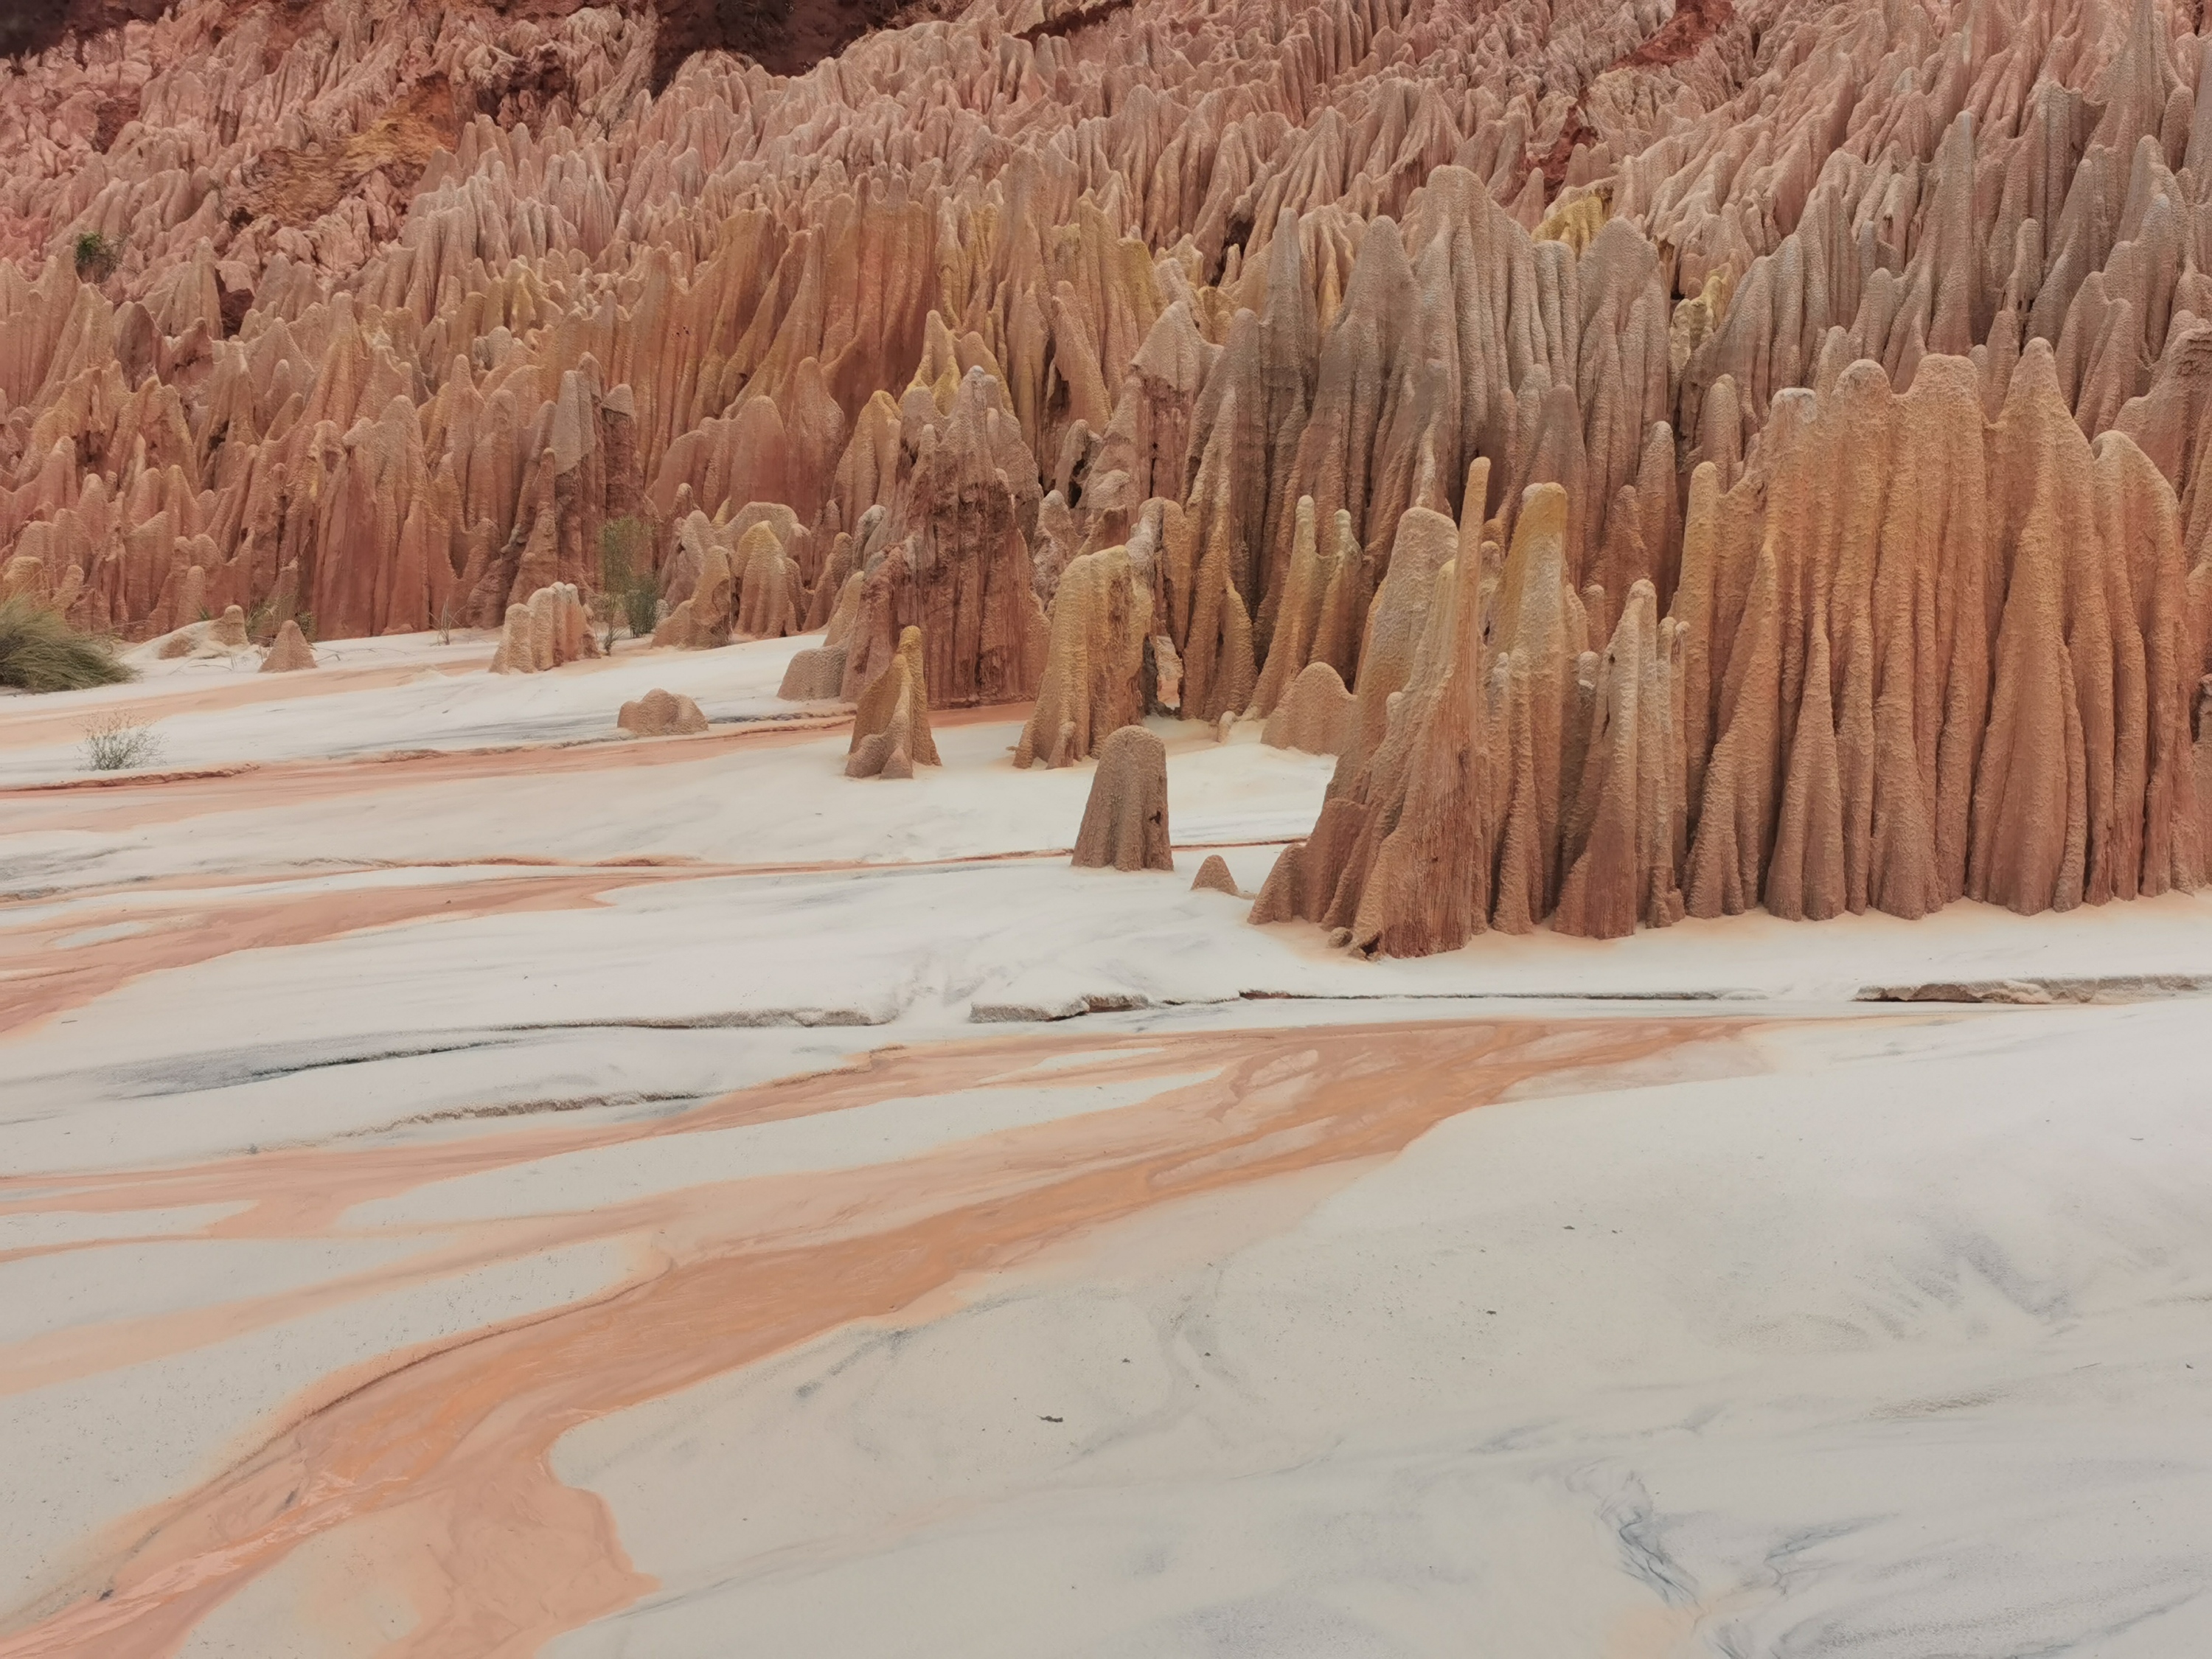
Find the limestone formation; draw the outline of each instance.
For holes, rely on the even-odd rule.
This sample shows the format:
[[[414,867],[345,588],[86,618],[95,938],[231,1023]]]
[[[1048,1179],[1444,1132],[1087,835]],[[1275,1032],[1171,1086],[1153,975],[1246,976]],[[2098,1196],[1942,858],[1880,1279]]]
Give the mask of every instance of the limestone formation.
[[[533,592],[527,603],[509,605],[489,671],[495,673],[523,673],[545,672],[574,660],[599,654],[599,647],[577,589],[571,584],[556,583]]]
[[[1074,847],[1073,863],[1079,867],[1173,871],[1169,823],[1165,745],[1158,736],[1141,726],[1131,725],[1112,732],[1100,747],[1096,770]]]
[[[287,618],[281,626],[260,666],[259,672],[286,672],[315,668],[319,665],[313,649],[295,621]]]
[[[924,638],[921,629],[910,626],[903,631],[897,652],[858,701],[845,771],[848,776],[911,779],[916,765],[941,765],[931,732]]]
[[[630,736],[648,737],[695,734],[708,730],[708,722],[695,701],[688,696],[654,688],[638,699],[624,702],[618,713],[617,728]]]
[[[667,602],[656,641],[696,648],[840,623],[791,664],[790,696],[859,701],[923,629],[925,694],[944,707],[1040,699],[1024,757],[1073,757],[1139,714],[1275,718],[1327,669],[1352,701],[1329,800],[1270,900],[1380,950],[1434,949],[1480,925],[1609,932],[1686,915],[1922,915],[1962,896],[2037,911],[2197,884],[2208,860],[2200,682],[2212,667],[2212,112],[2199,17],[2173,0],[2087,7],[1834,0],[1589,8],[1420,0],[1257,13],[1153,0],[1054,12],[1004,0],[830,40],[829,64],[766,37],[748,64],[647,5],[207,3],[94,8],[0,79],[0,592],[44,599],[82,629],[152,641],[238,606],[261,640],[309,612],[325,640],[461,625],[501,628],[502,666],[540,665],[534,595],[568,588],[586,606],[626,560]],[[1070,572],[1125,549],[1132,600],[1068,599]]]

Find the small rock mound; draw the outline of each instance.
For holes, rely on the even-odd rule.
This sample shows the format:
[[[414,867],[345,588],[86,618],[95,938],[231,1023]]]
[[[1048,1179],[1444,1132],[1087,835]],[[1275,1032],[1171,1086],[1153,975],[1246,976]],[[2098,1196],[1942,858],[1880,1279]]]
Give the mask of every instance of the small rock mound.
[[[295,621],[288,618],[282,625],[261,665],[260,672],[283,672],[313,669],[319,665],[313,652]]]
[[[859,701],[846,769],[848,777],[912,778],[915,765],[941,765],[930,728],[922,629],[910,625],[903,630],[896,653]]]
[[[1224,860],[1218,853],[1207,856],[1198,871],[1192,884],[1192,891],[1216,891],[1236,898],[1243,896]]]
[[[225,658],[237,656],[251,648],[244,611],[234,604],[219,617],[189,623],[149,642],[155,658],[162,660]]]
[[[1127,726],[1113,732],[1100,748],[1097,765],[1072,860],[1076,867],[1172,871],[1164,743],[1141,726]]]
[[[617,728],[631,736],[644,737],[695,734],[708,730],[708,722],[694,699],[655,688],[641,698],[623,702],[617,716]]]
[[[248,648],[249,643],[245,614],[241,607],[234,604],[227,607],[222,616],[209,625],[206,636],[208,642],[228,651],[240,651]]]

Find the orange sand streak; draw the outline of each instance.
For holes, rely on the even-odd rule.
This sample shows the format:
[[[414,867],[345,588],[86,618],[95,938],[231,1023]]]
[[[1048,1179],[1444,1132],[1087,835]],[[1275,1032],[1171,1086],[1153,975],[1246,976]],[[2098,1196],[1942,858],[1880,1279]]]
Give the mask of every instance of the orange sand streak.
[[[335,760],[308,760],[127,780],[89,779],[0,791],[0,808],[7,809],[10,830],[121,830],[198,816],[293,805],[403,787],[507,776],[574,775],[699,761],[732,747],[777,746],[817,738],[850,717],[810,721],[763,723],[675,739],[585,741],[562,745],[523,745],[480,750],[393,751]]]
[[[853,1321],[889,1316],[961,1277],[1015,1262],[1047,1243],[1169,1200],[1290,1172],[1394,1153],[1439,1121],[1557,1068],[1629,1066],[1689,1042],[1734,1036],[1743,1021],[1617,1021],[1398,1025],[1165,1037],[992,1040],[879,1055],[872,1066],[732,1097],[724,1113],[769,1103],[776,1115],[986,1085],[1009,1086],[1008,1066],[1060,1052],[1109,1050],[1099,1060],[1019,1081],[1058,1087],[1218,1066],[1215,1080],[1168,1091],[1145,1103],[970,1141],[887,1167],[708,1186],[657,1196],[620,1217],[572,1217],[580,1235],[648,1225],[665,1269],[610,1297],[416,1355],[380,1375],[355,1377],[227,1475],[138,1521],[136,1539],[71,1601],[0,1644],[0,1659],[97,1652],[107,1659],[169,1655],[210,1609],[306,1538],[367,1516],[420,1540],[419,1625],[399,1650],[425,1658],[529,1654],[557,1632],[620,1608],[652,1587],[629,1566],[603,1504],[554,1480],[549,1455],[564,1430],[738,1367]],[[453,1174],[484,1153],[448,1146],[351,1154],[319,1152],[203,1175],[202,1188],[302,1215],[278,1196],[309,1183],[349,1197]],[[491,1154],[499,1163],[592,1137],[547,1135],[519,1155],[513,1138]],[[145,1182],[167,1203],[195,1186],[179,1173]]]
[[[501,879],[298,895],[171,912],[156,919],[140,912],[118,913],[117,920],[150,921],[153,931],[54,951],[54,940],[101,925],[98,915],[75,914],[65,921],[0,934],[0,982],[8,991],[0,1015],[0,1033],[21,1030],[148,974],[187,967],[239,951],[308,944],[367,928],[433,918],[443,920],[526,911],[582,908],[597,902],[595,896],[625,884],[617,874],[577,872],[532,879]]]
[[[26,747],[76,739],[90,715],[120,711],[155,721],[179,714],[215,712],[263,702],[325,696],[348,692],[387,689],[428,672],[452,676],[486,666],[491,659],[489,649],[481,657],[352,668],[330,666],[310,676],[246,674],[195,689],[77,705],[64,712],[11,713],[0,722],[0,747]]]
[[[11,831],[122,830],[202,815],[292,805],[401,786],[515,775],[564,775],[696,762],[734,747],[778,747],[808,741],[850,725],[846,713],[745,723],[694,735],[643,740],[611,738],[453,750],[396,750],[344,758],[210,767],[182,773],[94,777],[0,790],[0,808],[7,811]],[[1000,723],[1018,726],[1031,705],[1024,703],[932,713],[935,728]]]

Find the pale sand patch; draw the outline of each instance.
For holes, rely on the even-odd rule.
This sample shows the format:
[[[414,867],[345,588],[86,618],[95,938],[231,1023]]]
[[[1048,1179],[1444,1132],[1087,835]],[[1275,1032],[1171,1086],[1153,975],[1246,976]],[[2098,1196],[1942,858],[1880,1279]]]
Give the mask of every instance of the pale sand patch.
[[[574,1220],[602,1231],[641,1229],[667,1256],[666,1269],[624,1296],[434,1355],[318,1410],[247,1467],[144,1517],[145,1541],[104,1571],[105,1599],[77,1601],[16,1637],[0,1653],[40,1653],[96,1640],[106,1655],[167,1652],[210,1607],[305,1538],[367,1514],[404,1510],[443,1541],[440,1551],[413,1550],[411,1652],[480,1654],[501,1639],[527,1644],[633,1598],[646,1586],[626,1569],[597,1501],[551,1481],[543,1460],[559,1427],[683,1387],[849,1320],[890,1313],[961,1274],[1024,1256],[1050,1238],[1190,1192],[1389,1152],[1431,1123],[1509,1087],[1532,1069],[1516,1049],[1544,1028],[1462,1025],[1315,1033],[1310,1060],[1287,1066],[1274,1038],[1224,1033],[1060,1073],[1061,1086],[1148,1079],[1164,1091],[1141,1104],[989,1135],[876,1167],[688,1188]],[[787,1085],[742,1105],[778,1115],[969,1089],[979,1075],[1003,1074],[1025,1044],[981,1042],[878,1055],[868,1069]],[[265,1225],[311,1163],[322,1165],[325,1188],[360,1190],[344,1166],[365,1164],[370,1186],[404,1180],[400,1154],[323,1154],[232,1167]],[[1578,1058],[1626,1060],[1733,1030],[1725,1022],[1591,1023]],[[1193,1068],[1219,1073],[1209,1083],[1174,1085]],[[451,1165],[453,1149],[435,1149],[417,1161]],[[495,1156],[513,1164],[526,1146],[507,1140]],[[384,1468],[406,1477],[363,1483]]]

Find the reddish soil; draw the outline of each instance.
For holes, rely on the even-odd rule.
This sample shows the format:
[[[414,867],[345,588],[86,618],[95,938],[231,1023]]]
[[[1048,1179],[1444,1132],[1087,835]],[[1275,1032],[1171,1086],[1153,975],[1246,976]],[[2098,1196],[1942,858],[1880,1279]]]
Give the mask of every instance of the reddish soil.
[[[0,0],[0,57],[42,53],[67,39],[82,39],[134,21],[152,21],[170,10],[173,0]]]
[[[655,0],[660,16],[653,84],[657,94],[694,52],[720,49],[744,55],[778,76],[799,76],[865,34],[931,18],[957,15],[962,0]]]
[[[300,150],[270,149],[254,162],[231,217],[234,227],[264,215],[288,225],[304,225],[327,213],[371,173],[382,170],[401,192],[413,184],[433,154],[454,143],[461,124],[453,93],[444,76],[433,74],[422,80],[368,128],[338,143],[313,143]]]
[[[1606,74],[1618,70],[1665,67],[1684,61],[1735,16],[1732,0],[1677,0],[1674,15],[1654,33],[1600,73]],[[1553,146],[1540,156],[1530,155],[1529,165],[1540,170],[1545,177],[1547,198],[1559,193],[1577,143],[1595,144],[1598,137],[1584,118],[1582,99],[1578,96]]]
[[[1019,39],[1031,43],[1045,38],[1070,36],[1091,24],[1133,5],[1135,0],[1095,0],[1093,3],[1061,11],[1021,32]]]
[[[1677,0],[1676,12],[1668,23],[1615,64],[1615,68],[1662,68],[1682,61],[1734,17],[1732,0]]]
[[[99,106],[94,146],[103,154],[109,152],[125,126],[138,116],[140,106],[140,94],[136,88],[126,94],[107,97]]]

